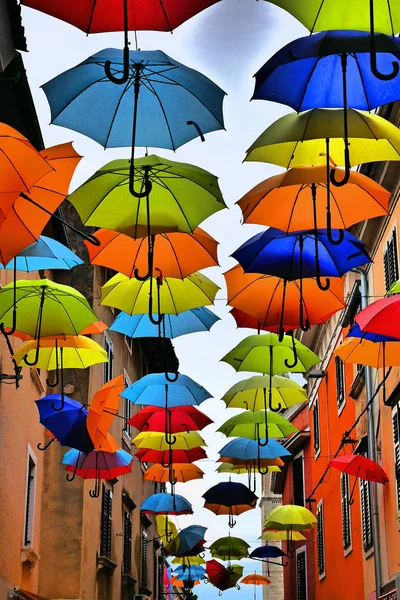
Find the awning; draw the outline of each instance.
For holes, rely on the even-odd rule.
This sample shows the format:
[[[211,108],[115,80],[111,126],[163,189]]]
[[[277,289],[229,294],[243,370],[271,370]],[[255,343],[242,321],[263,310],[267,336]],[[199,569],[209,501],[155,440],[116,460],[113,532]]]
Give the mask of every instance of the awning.
[[[18,590],[18,595],[21,600],[50,600],[48,599],[28,591],[21,589]]]

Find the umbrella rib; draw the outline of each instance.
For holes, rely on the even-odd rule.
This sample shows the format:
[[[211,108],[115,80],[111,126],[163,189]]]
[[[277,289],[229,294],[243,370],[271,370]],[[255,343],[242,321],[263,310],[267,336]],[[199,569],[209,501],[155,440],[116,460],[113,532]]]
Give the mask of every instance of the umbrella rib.
[[[25,191],[28,191],[29,189],[22,176],[16,166],[11,159],[7,153],[1,148],[0,147],[0,151],[2,154],[11,165],[16,174],[23,184],[25,188]]]
[[[279,278],[270,296],[270,298],[266,308],[263,324],[263,327],[265,327],[268,316],[274,296],[277,291],[279,287],[282,283],[283,279]],[[282,323],[284,320],[284,316],[282,316]],[[284,309],[283,312],[284,314]]]
[[[300,113],[302,111],[302,107],[304,99],[305,96],[308,90],[308,85],[310,82],[316,69],[319,64],[320,60],[325,57],[319,56],[314,57],[317,59],[314,64],[308,78],[308,81],[304,87],[300,101],[297,107],[297,109]]]
[[[166,188],[174,199],[180,211],[190,230],[191,231],[193,231],[193,229],[187,218],[182,206],[181,205],[177,197],[171,189],[165,183],[165,190]],[[163,187],[164,183],[155,174],[154,179],[155,179],[160,182]]]
[[[108,145],[109,137],[110,139],[112,129],[120,106],[124,96],[128,90],[129,89],[133,87],[131,79],[126,86],[124,88],[121,93],[116,106],[114,110],[114,114],[111,120],[110,119],[110,124],[105,141],[104,147],[106,148]]]
[[[291,208],[287,226],[286,231],[289,232],[294,214],[295,208],[301,192],[309,186],[308,184],[302,184],[297,191]]]
[[[360,112],[356,111],[353,109],[347,109],[350,110],[361,118],[361,119],[368,128],[372,134],[376,141],[379,141],[374,132],[369,124],[367,119],[365,119],[363,114]],[[392,145],[389,139],[386,140]],[[400,153],[395,149],[398,155]]]
[[[354,53],[354,58],[359,74],[363,89],[366,102],[367,102],[368,110],[369,111],[373,110],[370,104],[368,95],[364,80],[362,71],[359,64],[357,56],[357,53]]]
[[[172,150],[175,151],[176,149],[172,134],[172,133],[168,119],[163,105],[161,101],[150,80],[145,80],[147,81],[149,85],[151,90],[155,96],[158,102],[166,124],[171,143]]]

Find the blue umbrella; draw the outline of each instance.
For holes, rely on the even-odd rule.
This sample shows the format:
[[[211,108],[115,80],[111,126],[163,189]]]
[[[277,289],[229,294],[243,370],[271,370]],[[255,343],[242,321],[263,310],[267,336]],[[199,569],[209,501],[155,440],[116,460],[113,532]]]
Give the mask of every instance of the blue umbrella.
[[[178,536],[179,542],[178,549],[176,552],[176,556],[182,556],[186,555],[193,556],[196,551],[196,547],[197,547],[204,542],[204,536],[207,528],[199,525],[192,525],[185,528],[179,532]]]
[[[40,423],[46,427],[54,436],[48,444],[42,448],[40,443],[37,446],[39,450],[45,450],[56,438],[63,445],[76,449],[86,455],[92,451],[94,447],[86,427],[87,411],[80,403],[64,395],[64,407],[59,411],[54,411],[53,406],[54,402],[59,402],[62,397],[58,394],[51,394],[35,401],[39,412],[39,417]]]
[[[44,236],[40,236],[37,242],[29,245],[5,266],[6,269],[14,269],[14,263],[16,270],[27,272],[49,269],[61,269],[70,270],[76,266],[84,263],[77,255],[64,245],[54,239]]]
[[[272,460],[289,456],[292,454],[287,449],[274,439],[270,438],[266,446],[260,447],[257,440],[246,439],[242,438],[238,438],[230,441],[219,451],[220,457],[226,457],[244,461],[253,462],[257,461],[258,467],[258,472],[263,475],[269,471],[261,469],[261,460],[267,459]]]
[[[121,396],[127,399],[134,404],[139,404],[145,406],[149,405],[164,408],[169,408],[181,406],[186,406],[199,405],[204,401],[212,397],[207,390],[185,375],[180,374],[177,380],[172,382],[167,380],[164,373],[156,373],[147,375],[131,385],[122,392]]]
[[[233,517],[255,508],[258,498],[255,494],[244,485],[236,482],[229,481],[227,482],[222,482],[212,487],[203,494],[205,502],[204,507],[218,515],[228,515],[228,524],[231,529],[236,523]]]
[[[268,559],[278,558],[282,558],[282,563],[283,567],[287,565],[283,562],[283,558],[287,554],[277,546],[271,546],[267,544],[258,547],[250,553],[249,558],[262,561],[266,558],[268,563]],[[281,563],[274,563],[277,564],[281,564]]]
[[[206,571],[201,565],[192,565],[188,566],[180,565],[173,571],[173,575],[177,577],[180,581],[193,581],[202,580],[207,578]]]
[[[254,99],[265,99],[287,104],[299,112],[312,108],[344,108],[344,117],[345,159],[346,173],[344,179],[339,182],[335,180],[335,172],[331,172],[331,180],[335,185],[347,183],[350,171],[349,148],[347,129],[347,107],[363,109],[369,111],[377,107],[400,99],[400,81],[398,77],[377,78],[374,66],[370,64],[370,53],[371,36],[368,32],[336,30],[324,32],[298,39],[288,44],[277,53],[257,72]],[[400,54],[400,39],[382,34],[377,34],[374,39],[378,60],[387,73],[393,68],[393,59],[398,74]]]
[[[164,315],[161,330],[162,337],[169,338],[173,338],[192,333],[203,331],[209,331],[214,324],[221,319],[206,307],[201,307],[179,313],[179,315],[168,314]],[[116,318],[109,330],[118,332],[132,338],[155,337],[159,337],[159,327],[151,322],[147,314],[139,315],[131,315],[121,312]]]
[[[142,512],[155,515],[176,515],[191,514],[193,513],[192,506],[189,501],[182,496],[176,494],[158,493],[159,494],[154,494],[149,497],[141,504],[140,508]]]
[[[399,338],[378,334],[361,331],[359,324],[355,322],[349,331],[346,337],[355,337],[370,341],[374,343],[385,342],[399,342],[400,340]]]

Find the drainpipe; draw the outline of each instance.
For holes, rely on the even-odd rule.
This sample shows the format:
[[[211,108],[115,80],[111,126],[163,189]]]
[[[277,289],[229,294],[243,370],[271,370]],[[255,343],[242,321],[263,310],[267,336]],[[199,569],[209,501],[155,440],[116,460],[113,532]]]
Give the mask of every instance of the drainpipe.
[[[374,564],[375,576],[376,596],[377,600],[379,599],[381,593],[382,575],[381,561],[380,540],[380,530],[378,504],[377,484],[374,482],[369,482],[370,495],[371,499],[372,523],[372,529],[374,552]],[[368,451],[368,457],[376,463],[375,425],[374,420],[374,402],[372,402],[367,411]],[[351,271],[358,273],[361,279],[361,308],[364,309],[368,304],[368,280],[366,272],[360,268],[355,268]],[[373,394],[371,370],[369,366],[364,366],[366,389],[366,402],[368,403],[371,399]]]

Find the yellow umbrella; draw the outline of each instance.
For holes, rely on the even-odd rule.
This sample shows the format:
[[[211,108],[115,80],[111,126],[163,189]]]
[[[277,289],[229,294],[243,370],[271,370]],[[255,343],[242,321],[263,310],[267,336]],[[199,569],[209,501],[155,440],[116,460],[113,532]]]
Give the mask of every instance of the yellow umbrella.
[[[263,532],[259,539],[265,541],[288,541],[289,532],[284,530],[269,530]],[[290,533],[292,543],[293,542],[301,541],[305,541],[308,539],[304,535],[297,531],[293,530]]]
[[[141,432],[131,441],[136,448],[145,448],[160,451],[170,450],[172,446],[173,450],[189,450],[193,448],[206,445],[204,440],[198,433],[197,431],[190,431],[188,432],[184,432],[173,434],[176,439],[173,445],[167,442],[165,434],[160,432]]]
[[[176,482],[183,483],[197,479],[203,479],[204,473],[197,465],[188,463],[181,464],[177,463],[173,463],[170,467],[166,468],[159,464],[155,464],[145,471],[143,479],[155,482],[170,482],[172,477]]]
[[[174,554],[178,551],[179,543],[178,530],[174,523],[165,515],[156,515],[156,523],[158,534],[162,541],[164,547],[169,554]]]
[[[206,561],[201,557],[198,555],[196,556],[192,556],[176,557],[172,560],[172,564],[181,564],[185,566],[187,568],[194,565],[200,566],[199,565],[205,564]]]
[[[230,463],[224,463],[219,465],[216,472],[224,474],[225,473],[243,474],[247,474],[253,469],[257,467],[249,467],[238,465],[240,466]],[[267,468],[268,472],[280,472],[281,470],[278,465],[272,465]]]
[[[266,396],[269,395],[270,387],[270,376],[254,376],[237,383],[228,390],[222,398],[228,408],[242,408],[252,411],[257,411],[263,409],[266,401]],[[277,409],[284,408],[288,408],[296,404],[308,401],[306,391],[297,383],[289,378],[278,375],[272,376],[272,396],[271,400],[273,408]]]

